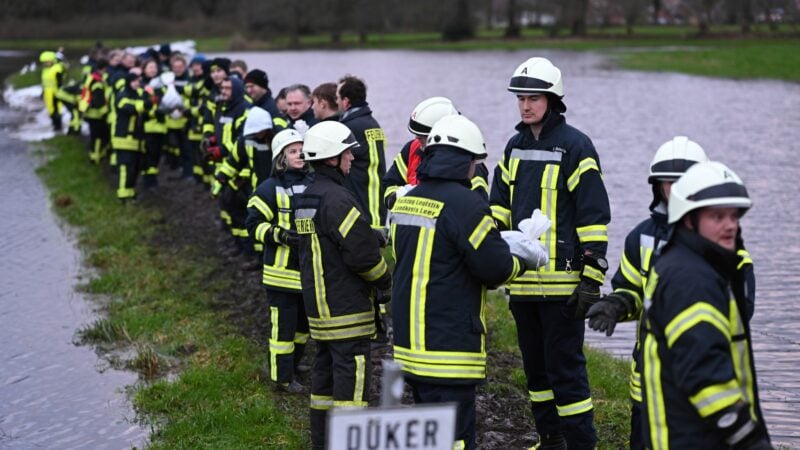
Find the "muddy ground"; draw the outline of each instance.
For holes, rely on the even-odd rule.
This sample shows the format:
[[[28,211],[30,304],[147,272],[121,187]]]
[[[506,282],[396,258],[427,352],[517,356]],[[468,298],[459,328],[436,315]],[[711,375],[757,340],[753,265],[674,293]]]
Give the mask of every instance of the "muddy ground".
[[[231,280],[236,289],[218,296],[215,306],[238,328],[243,335],[256,341],[267,352],[268,336],[267,330],[269,309],[261,280],[261,270],[242,270],[248,261],[244,256],[223,256],[231,243],[221,228],[217,203],[202,186],[190,181],[179,180],[176,172],[162,168],[159,188],[140,193],[137,203],[139,207],[158,208],[163,212],[164,222],[156,225],[162,229],[155,238],[154,245],[166,251],[175,251],[189,247],[219,265],[214,277]],[[507,449],[528,448],[536,442],[537,436],[533,429],[526,397],[514,389],[490,390],[486,385],[478,388],[476,409],[477,437],[479,449]],[[509,377],[512,368],[521,367],[519,356],[508,354],[490,354],[488,364],[490,376],[488,383],[493,383],[493,376]],[[391,358],[390,347],[384,346],[373,350],[372,386],[370,404],[378,406],[380,397],[381,360]],[[310,386],[309,374],[303,374],[298,381],[306,387]],[[306,359],[314,352],[313,341],[306,350]],[[413,403],[407,388],[403,403]],[[109,181],[116,186],[115,176],[108,170]],[[209,285],[218,280],[208,279]]]

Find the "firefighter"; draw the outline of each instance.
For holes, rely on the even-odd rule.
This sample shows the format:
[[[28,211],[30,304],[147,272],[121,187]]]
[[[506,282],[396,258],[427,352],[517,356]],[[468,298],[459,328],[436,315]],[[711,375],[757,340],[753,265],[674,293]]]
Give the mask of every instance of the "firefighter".
[[[432,126],[442,117],[459,113],[450,99],[443,97],[431,97],[419,103],[412,111],[407,128],[415,137],[406,143],[399,154],[395,158],[393,164],[382,179],[385,191],[384,200],[387,208],[391,208],[398,196],[402,197],[406,191],[417,184],[417,169],[422,160],[428,135]],[[488,186],[487,182],[488,170],[483,162],[479,162],[476,166],[475,175],[471,181],[472,189],[480,191],[484,196],[488,198]]]
[[[158,186],[159,165],[166,142],[167,131],[166,116],[163,110],[156,107],[167,89],[161,81],[159,75],[159,62],[154,59],[149,59],[144,64],[142,70],[143,74],[142,81],[144,91],[148,94],[155,106],[144,114],[144,147],[145,153],[142,161],[143,185],[146,189],[153,188]]]
[[[723,163],[709,161],[695,164],[671,187],[668,209],[668,221],[675,229],[648,276],[644,292],[643,326],[639,341],[642,352],[643,425],[646,448],[663,449],[705,448],[710,449],[772,449],[759,402],[748,315],[746,279],[737,267],[742,261],[736,251],[740,218],[752,204],[743,181]]]
[[[56,53],[52,51],[45,51],[41,53],[39,60],[42,66],[41,74],[42,94],[47,112],[51,120],[54,131],[58,133],[62,131],[61,112],[61,103],[55,95],[64,82],[64,66],[58,59]]]
[[[137,179],[142,166],[144,129],[143,130],[143,120],[152,108],[152,102],[141,87],[141,74],[137,71],[131,71],[125,77],[125,83],[123,89],[118,93],[115,101],[116,107],[116,116],[114,133],[112,137],[112,146],[117,155],[118,171],[118,181],[117,198],[124,202],[133,200],[136,196],[135,188]]]
[[[99,58],[95,63],[92,73],[85,79],[79,102],[79,109],[82,113],[89,127],[90,141],[89,158],[92,163],[99,164],[108,152],[110,140],[110,131],[108,117],[112,101],[111,96],[111,89],[107,82],[108,78],[107,72],[108,62],[105,58]]]
[[[359,145],[351,131],[340,122],[326,121],[313,126],[306,134],[303,150],[304,159],[312,165],[315,177],[297,201],[295,212],[296,229],[299,237],[299,260],[302,290],[311,336],[318,344],[313,366],[310,406],[312,448],[321,449],[325,446],[327,412],[334,407],[367,407],[370,388],[370,341],[376,334],[374,301],[388,301],[391,276],[386,262],[381,254],[377,235],[370,226],[370,220],[354,196],[344,185],[353,161],[352,149]],[[370,292],[374,288],[382,292],[371,299]]]
[[[201,144],[203,140],[203,111],[205,102],[210,93],[205,82],[207,76],[204,72],[205,57],[201,54],[196,54],[189,63],[192,72],[189,82],[184,87],[182,92],[185,98],[186,114],[188,118],[186,127],[191,156],[192,172],[195,180],[199,183],[205,183],[206,188],[210,183],[210,178],[206,178],[205,169],[205,154]]]
[[[76,81],[72,80],[59,88],[56,92],[55,97],[70,112],[70,120],[67,127],[67,135],[80,135],[81,129],[82,119],[79,108],[79,101],[82,88],[82,84]]]
[[[186,110],[186,106],[189,102],[191,89],[187,87],[191,84],[186,61],[183,55],[177,53],[172,55],[169,61],[171,70],[174,75],[173,87],[181,96],[183,103],[180,107],[167,111],[166,118],[167,135],[165,143],[168,150],[178,154],[178,164],[181,169],[181,179],[190,180],[194,178],[193,173],[194,159],[187,128],[188,119]]]
[[[254,106],[260,107],[269,112],[273,120],[274,129],[279,131],[288,127],[288,122],[281,111],[278,109],[269,87],[269,78],[265,71],[258,69],[254,69],[247,73],[244,79],[245,90],[252,100]]]
[[[386,172],[385,157],[385,150],[386,138],[383,130],[373,116],[367,101],[367,89],[365,83],[359,78],[348,75],[339,80],[337,92],[337,103],[341,114],[340,122],[346,125],[353,133],[360,145],[353,150],[354,160],[350,174],[346,179],[345,184],[354,194],[372,227],[378,229],[385,227],[386,209],[383,199],[381,181]]]
[[[453,402],[457,404],[456,433],[456,449],[475,449],[475,388],[486,379],[485,305],[487,288],[493,288],[524,273],[527,267],[534,270],[547,261],[547,254],[540,242],[528,241],[530,249],[521,256],[512,255],[496,227],[486,198],[470,189],[478,160],[486,157],[485,143],[478,127],[464,116],[449,115],[439,120],[428,132],[426,155],[417,172],[421,182],[395,203],[390,220],[396,264],[393,275],[392,316],[394,320],[394,357],[400,363],[417,403]]]
[[[502,229],[515,229],[538,208],[555,223],[540,239],[549,253],[549,264],[537,271],[529,271],[507,285],[512,313],[515,319],[534,420],[542,448],[594,449],[596,434],[593,421],[593,407],[583,351],[585,311],[598,300],[606,269],[607,225],[610,220],[610,208],[597,154],[591,141],[586,135],[566,123],[563,82],[560,70],[545,58],[535,57],[522,63],[515,71],[507,89],[516,95],[521,121],[516,127],[518,133],[509,140],[494,174],[490,200],[493,215]]]
[[[295,231],[293,205],[295,195],[303,192],[307,184],[307,165],[302,158],[303,137],[296,130],[286,129],[275,135],[271,145],[274,164],[274,175],[260,184],[248,202],[247,229],[256,241],[264,244],[262,282],[265,287],[270,310],[269,335],[269,379],[282,389],[292,393],[300,393],[304,388],[295,380],[295,369],[301,360],[308,337],[308,322],[303,301],[297,255],[297,235]],[[261,108],[252,108],[245,126],[262,110],[265,116],[261,121],[272,126],[271,116]]]
[[[671,186],[691,165],[708,160],[703,147],[683,136],[676,136],[659,147],[650,164],[648,180],[652,187],[653,199],[649,208],[651,212],[650,217],[636,226],[626,237],[620,264],[611,281],[613,292],[589,309],[587,315],[590,327],[597,331],[603,331],[610,337],[618,321],[637,320],[641,317],[643,291],[647,274],[654,261],[656,253],[666,244],[669,228],[667,221],[667,205]],[[640,416],[641,394],[641,372],[638,344],[634,347],[630,373],[631,421],[630,449],[644,449],[643,443]]]

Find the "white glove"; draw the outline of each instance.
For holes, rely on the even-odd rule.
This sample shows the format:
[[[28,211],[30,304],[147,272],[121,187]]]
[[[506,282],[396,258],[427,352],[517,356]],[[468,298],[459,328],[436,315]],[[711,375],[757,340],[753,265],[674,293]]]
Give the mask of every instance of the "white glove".
[[[538,241],[539,237],[551,227],[552,222],[546,215],[542,214],[541,210],[537,208],[533,212],[531,218],[523,219],[519,224],[518,228],[532,241]]]
[[[409,191],[415,187],[416,186],[414,186],[410,184],[407,184],[403,186],[400,186],[397,190],[395,194],[397,199],[401,198],[406,195]]]
[[[302,135],[304,135],[309,128],[308,124],[303,120],[302,119],[298,120],[297,120],[292,127]]]
[[[538,240],[530,240],[522,231],[502,231],[501,236],[509,246],[510,252],[524,261],[526,268],[534,270],[549,263],[549,254],[543,246]]]

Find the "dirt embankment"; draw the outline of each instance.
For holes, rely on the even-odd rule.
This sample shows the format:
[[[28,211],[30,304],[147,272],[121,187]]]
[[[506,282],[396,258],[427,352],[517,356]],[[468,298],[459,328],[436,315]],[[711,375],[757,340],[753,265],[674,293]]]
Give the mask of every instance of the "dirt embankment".
[[[206,258],[218,267],[213,278],[206,280],[211,285],[227,279],[236,288],[218,295],[214,306],[234,324],[243,335],[257,342],[266,353],[268,346],[268,335],[267,331],[269,310],[259,271],[249,271],[241,269],[248,261],[242,256],[227,257],[223,255],[229,244],[226,234],[222,231],[217,203],[201,185],[177,179],[177,174],[163,168],[160,177],[160,185],[157,189],[141,194],[137,206],[160,209],[163,213],[164,223],[156,224],[161,230],[154,239],[153,245],[162,251],[176,251],[189,247],[196,253]],[[493,380],[490,376],[489,384],[478,388],[476,428],[479,449],[506,449],[529,448],[536,440],[536,435],[532,428],[527,398],[516,389],[494,389]],[[378,406],[380,397],[381,360],[391,358],[389,346],[381,346],[373,350],[373,371],[370,404]],[[509,377],[512,368],[521,367],[521,361],[515,355],[490,353],[488,365],[490,374]],[[310,386],[310,376],[304,373],[299,380],[304,386]],[[314,353],[313,341],[306,350],[306,360]],[[403,403],[412,403],[408,388]],[[110,183],[116,184],[115,176],[109,172]],[[503,379],[501,384],[506,387],[509,379]]]

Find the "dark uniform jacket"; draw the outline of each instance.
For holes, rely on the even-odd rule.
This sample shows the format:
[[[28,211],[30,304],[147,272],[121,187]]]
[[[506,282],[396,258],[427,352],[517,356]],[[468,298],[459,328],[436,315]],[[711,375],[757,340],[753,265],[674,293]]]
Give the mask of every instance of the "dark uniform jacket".
[[[566,124],[563,116],[551,111],[537,141],[528,126],[523,123],[517,124],[518,133],[510,139],[495,170],[490,198],[492,213],[502,229],[517,229],[519,222],[529,217],[537,207],[553,221],[553,225],[540,239],[549,252],[550,260],[548,265],[536,271],[530,271],[506,286],[513,300],[565,300],[571,295],[578,283],[582,267],[581,258],[588,249],[596,257],[605,256],[607,245],[607,225],[610,220],[610,208],[607,193],[602,179],[598,156],[590,139],[580,131]]]
[[[299,235],[299,254],[302,290],[312,338],[323,341],[335,341],[370,338],[376,333],[375,319],[371,291],[373,286],[379,289],[389,289],[391,278],[387,265],[380,252],[378,238],[371,228],[353,194],[344,187],[344,177],[338,169],[325,166],[315,168],[315,179],[297,200],[295,214],[296,229]]]
[[[309,107],[301,116],[294,120],[289,118],[290,127],[296,130],[295,123],[302,121],[306,124],[308,128],[319,122],[314,115],[313,109]]]
[[[653,267],[645,288],[643,331],[640,339],[643,361],[643,425],[646,445],[650,448],[701,449],[728,449],[712,420],[716,414],[739,401],[749,404],[751,419],[763,426],[764,422],[760,409],[745,296],[745,279],[737,268],[741,261],[740,256],[680,227]]]
[[[383,178],[384,196],[385,202],[391,195],[396,193],[399,187],[409,184],[417,186],[418,182],[416,175],[417,170],[423,158],[424,153],[418,140],[413,138],[405,144],[400,153],[396,156],[392,165]],[[480,163],[476,165],[475,173],[471,180],[471,189],[482,194],[483,197],[488,199],[488,170],[484,163]]]
[[[148,97],[141,88],[133,90],[130,86],[126,86],[117,94],[115,104],[116,117],[114,131],[112,137],[112,147],[116,150],[139,151],[143,150],[142,145],[142,140],[144,137],[144,116],[149,113],[152,107]]]
[[[670,237],[671,227],[667,224],[666,205],[662,203],[654,202],[655,206],[651,208],[651,216],[637,225],[626,237],[619,267],[613,277],[611,282],[614,292],[623,294],[634,301],[634,309],[622,320],[640,320],[642,309],[642,302],[647,276],[653,264]],[[737,253],[740,259],[737,267],[746,281],[747,292],[748,318],[752,317],[755,294],[755,280],[752,262],[749,254],[740,243]],[[641,402],[641,370],[640,349],[637,341],[634,349],[631,367],[630,382],[630,396],[634,401]]]
[[[249,235],[264,246],[262,283],[268,288],[288,292],[301,293],[301,287],[298,260],[295,249],[276,240],[273,227],[280,227],[286,230],[294,230],[294,204],[296,195],[303,193],[310,179],[305,171],[288,170],[282,174],[269,178],[258,186],[248,202],[248,212],[246,224]]]
[[[354,158],[350,172],[344,183],[353,193],[363,211],[366,215],[366,219],[373,228],[380,228],[384,226],[386,217],[386,208],[383,201],[381,181],[386,172],[385,157],[385,146],[386,140],[384,132],[378,123],[373,117],[370,107],[366,104],[350,108],[340,117],[340,121],[349,128],[360,145],[352,151]]]
[[[524,272],[524,266],[517,257],[511,255],[509,248],[498,232],[485,197],[471,190],[467,172],[471,158],[459,150],[446,147],[437,147],[425,159],[419,169],[422,182],[394,204],[390,217],[392,241],[397,260],[394,272],[392,311],[394,327],[394,356],[409,378],[440,384],[473,384],[482,382],[486,376],[485,317],[486,286],[494,288]]]
[[[267,91],[259,100],[258,102],[253,101],[253,105],[252,106],[261,108],[269,112],[272,118],[274,132],[276,133],[288,127],[288,122],[285,116],[278,108],[271,94],[271,91]]]
[[[247,139],[243,136],[238,139],[233,151],[225,157],[217,173],[217,177],[221,182],[225,182],[235,190],[241,190],[249,196],[255,190],[257,186],[270,177],[272,168],[272,151],[268,144]]]

